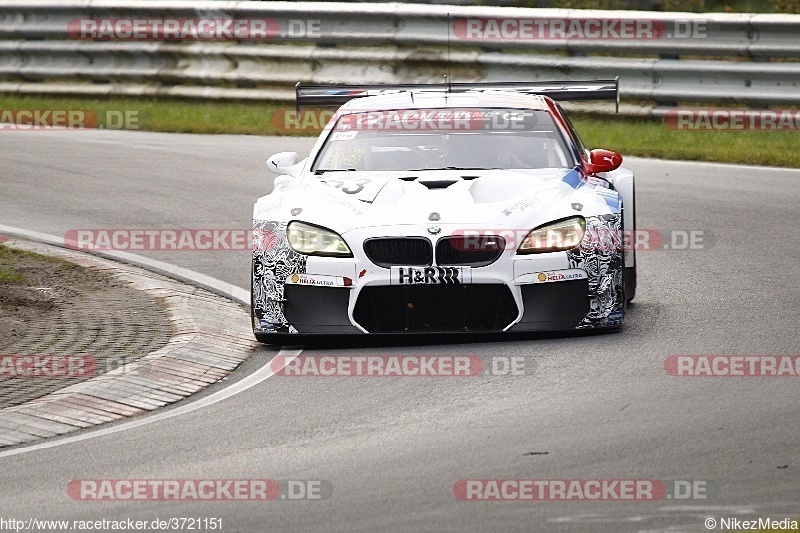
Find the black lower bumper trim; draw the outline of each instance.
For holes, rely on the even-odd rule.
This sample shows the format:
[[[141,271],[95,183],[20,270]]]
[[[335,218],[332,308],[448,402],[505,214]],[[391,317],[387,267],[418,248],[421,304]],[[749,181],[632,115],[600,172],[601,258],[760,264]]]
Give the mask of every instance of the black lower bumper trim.
[[[525,285],[521,286],[524,309],[523,315],[520,322],[511,327],[508,331],[545,331],[575,329],[589,312],[588,279],[581,280]]]
[[[359,329],[353,326],[348,316],[348,310],[350,290],[341,288],[304,286],[300,285],[286,285],[284,291],[284,315],[289,323],[301,334],[339,334],[362,333]]]
[[[354,320],[371,333],[487,332],[504,330],[518,315],[518,310],[510,290],[505,284],[464,284],[458,285],[415,286],[385,286],[365,287],[360,293],[354,311]]]

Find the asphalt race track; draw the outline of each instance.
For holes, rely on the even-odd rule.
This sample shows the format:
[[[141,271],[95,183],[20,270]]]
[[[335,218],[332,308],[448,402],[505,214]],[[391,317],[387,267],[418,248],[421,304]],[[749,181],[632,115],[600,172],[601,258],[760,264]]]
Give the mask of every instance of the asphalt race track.
[[[672,377],[663,368],[670,355],[800,355],[800,275],[798,219],[800,171],[638,159],[622,163],[637,172],[638,227],[662,232],[669,247],[639,252],[639,290],[622,333],[562,338],[525,337],[430,341],[417,345],[356,343],[310,349],[307,353],[341,355],[473,355],[491,365],[494,357],[524,357],[524,374],[442,378],[295,378],[275,376],[225,400],[171,418],[50,448],[0,458],[0,516],[18,518],[150,520],[173,517],[222,517],[223,531],[346,530],[706,531],[705,518],[800,518],[800,391],[797,377]],[[81,228],[250,228],[253,200],[271,190],[272,177],[263,163],[274,151],[309,151],[312,139],[180,135],[133,132],[0,132],[0,224],[57,235]],[[294,501],[81,501],[70,498],[66,487],[74,479],[253,479],[322,480],[334,491],[326,499]],[[641,479],[699,481],[707,488],[706,499],[643,501],[460,501],[453,493],[455,483],[470,479]],[[248,251],[165,251],[140,253],[248,288]],[[278,349],[264,346],[229,379],[211,389],[219,391],[268,363]],[[672,249],[672,235],[703,231],[703,245]]]

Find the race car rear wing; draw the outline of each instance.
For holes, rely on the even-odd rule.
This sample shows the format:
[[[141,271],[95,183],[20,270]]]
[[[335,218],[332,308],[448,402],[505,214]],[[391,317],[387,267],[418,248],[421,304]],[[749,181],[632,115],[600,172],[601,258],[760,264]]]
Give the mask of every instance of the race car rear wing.
[[[526,82],[492,82],[388,85],[311,85],[303,86],[299,82],[296,86],[296,107],[312,107],[339,106],[355,98],[402,92],[439,92],[462,93],[472,91],[512,91],[522,94],[543,95],[561,101],[615,100],[617,112],[619,108],[619,77],[611,80]]]

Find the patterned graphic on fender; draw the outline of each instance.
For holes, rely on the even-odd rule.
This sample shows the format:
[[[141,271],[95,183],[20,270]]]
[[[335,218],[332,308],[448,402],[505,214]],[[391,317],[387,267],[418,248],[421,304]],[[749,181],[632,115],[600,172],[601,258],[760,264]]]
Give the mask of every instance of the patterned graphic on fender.
[[[296,329],[287,322],[283,312],[284,294],[284,285],[287,277],[294,273],[306,273],[306,256],[298,253],[290,248],[286,234],[287,223],[270,221],[253,221],[253,254],[252,301],[254,329],[258,332],[297,333]]]
[[[577,327],[579,328],[596,327],[622,324],[624,299],[622,279],[623,263],[621,236],[621,214],[586,218],[586,233],[579,248],[566,252],[570,268],[584,269],[588,273],[590,301],[590,311]]]

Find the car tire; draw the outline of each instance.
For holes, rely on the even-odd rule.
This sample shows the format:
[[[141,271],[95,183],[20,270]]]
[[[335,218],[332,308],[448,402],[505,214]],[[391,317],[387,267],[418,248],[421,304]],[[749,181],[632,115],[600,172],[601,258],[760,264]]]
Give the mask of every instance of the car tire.
[[[626,303],[630,303],[634,298],[636,293],[637,277],[637,271],[636,266],[632,267],[626,267],[623,271],[623,290]]]
[[[631,237],[628,241],[628,246],[632,246],[632,251],[634,258],[634,266],[630,267],[623,267],[623,291],[626,304],[632,301],[636,295],[637,283],[637,267],[635,253],[636,222],[635,185],[634,183],[633,194],[633,207],[633,227]],[[625,229],[623,223],[623,236]],[[623,256],[623,263],[624,261],[624,254]]]

